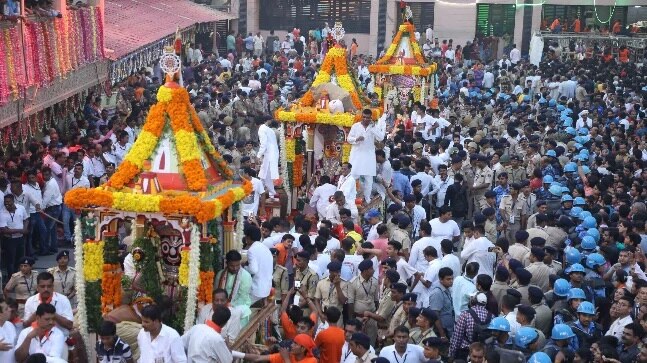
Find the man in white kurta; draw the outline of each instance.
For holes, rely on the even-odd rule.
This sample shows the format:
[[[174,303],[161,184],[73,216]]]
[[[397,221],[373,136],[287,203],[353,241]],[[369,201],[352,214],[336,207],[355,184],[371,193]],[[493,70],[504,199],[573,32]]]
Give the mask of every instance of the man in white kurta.
[[[352,175],[360,179],[364,194],[364,198],[367,203],[370,202],[373,180],[376,175],[376,171],[375,142],[383,140],[385,136],[386,128],[386,114],[381,117],[376,123],[372,123],[372,114],[371,110],[365,109],[362,114],[362,120],[352,126],[348,135],[347,140],[351,145],[349,161],[352,166]]]
[[[276,134],[269,126],[271,118],[260,125],[258,129],[259,144],[259,149],[257,153],[257,158],[262,159],[262,163],[260,169],[258,177],[263,181],[268,192],[269,198],[274,198],[276,193],[274,187],[273,180],[279,178],[278,159],[279,161],[279,151]],[[257,120],[257,124],[263,122]]]

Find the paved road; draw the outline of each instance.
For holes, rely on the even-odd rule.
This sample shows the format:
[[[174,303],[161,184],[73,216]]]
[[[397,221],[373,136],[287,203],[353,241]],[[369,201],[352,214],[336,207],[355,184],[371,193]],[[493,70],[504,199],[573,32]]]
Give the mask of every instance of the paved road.
[[[33,267],[35,270],[42,271],[57,265],[56,258],[56,254],[46,256],[38,256],[38,259]],[[60,247],[58,251],[67,250],[69,253],[70,258],[69,267],[75,267],[74,253],[74,249],[71,247]]]

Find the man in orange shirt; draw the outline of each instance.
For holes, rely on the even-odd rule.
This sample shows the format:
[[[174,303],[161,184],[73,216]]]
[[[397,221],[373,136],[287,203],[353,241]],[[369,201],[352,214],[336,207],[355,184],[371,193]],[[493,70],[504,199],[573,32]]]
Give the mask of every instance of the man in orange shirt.
[[[238,354],[237,358],[242,358],[246,361],[257,362],[284,363],[286,362],[297,363],[317,363],[318,361],[314,356],[312,351],[316,346],[314,341],[309,335],[303,334],[299,334],[294,337],[292,344],[288,347],[282,345],[278,353],[267,355],[261,355],[236,352]]]
[[[345,331],[337,326],[342,313],[339,309],[333,306],[329,306],[324,313],[324,314],[329,325],[329,327],[319,332],[315,339],[315,343],[320,352],[320,363],[337,363],[341,361],[341,352],[345,342]]]
[[[292,247],[295,239],[292,234],[286,233],[281,237],[281,242],[274,246],[278,251],[277,264],[287,268],[290,274],[294,273],[293,272],[293,260],[292,262],[293,254]]]
[[[579,18],[580,17],[576,17],[573,23],[573,32],[577,33],[581,32],[581,22]]]
[[[619,49],[618,54],[619,60],[621,63],[625,63],[629,62],[629,49],[624,45],[622,45]]]

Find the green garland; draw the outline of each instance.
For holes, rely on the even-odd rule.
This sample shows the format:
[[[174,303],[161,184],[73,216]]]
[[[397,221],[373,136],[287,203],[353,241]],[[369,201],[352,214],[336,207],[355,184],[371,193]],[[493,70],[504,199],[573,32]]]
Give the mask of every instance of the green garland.
[[[141,276],[142,286],[147,295],[158,302],[163,293],[157,266],[157,259],[158,249],[152,239],[147,237],[141,237],[136,239],[132,246],[135,248],[141,248],[143,252],[143,256],[141,260],[136,262],[137,269]]]
[[[223,267],[222,253],[219,242],[214,244],[209,244],[211,252],[211,261],[212,271],[220,271]],[[216,239],[220,240],[219,228],[218,219],[214,219],[207,222],[207,235]],[[204,252],[205,251],[201,250],[201,260],[204,258]],[[206,271],[208,270],[203,269],[202,261],[201,261],[200,270]],[[238,204],[240,203],[234,203],[234,209]],[[236,209],[233,210],[235,216]]]
[[[101,280],[96,281],[90,281],[86,282],[86,306],[88,326],[89,330],[96,333],[99,329],[103,319],[102,316],[101,301],[102,289],[101,284]]]
[[[199,271],[213,271],[214,265],[214,255],[213,246],[217,244],[205,243],[199,243],[200,253],[200,262]]]
[[[171,320],[169,321],[169,325],[177,331],[181,336],[184,332],[184,321],[186,313],[187,304],[187,287],[183,287],[178,285],[180,289],[176,295],[175,300],[179,302],[177,308],[174,313]]]
[[[117,236],[111,236],[105,239],[103,255],[104,260],[104,264],[120,264],[119,257],[119,244]]]

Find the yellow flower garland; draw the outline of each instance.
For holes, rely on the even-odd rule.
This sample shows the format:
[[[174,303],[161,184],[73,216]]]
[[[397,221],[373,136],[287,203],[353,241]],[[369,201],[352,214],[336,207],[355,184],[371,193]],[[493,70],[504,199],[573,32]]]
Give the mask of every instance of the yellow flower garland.
[[[351,145],[349,143],[345,142],[344,143],[342,146],[342,162],[349,162],[349,158],[351,149]]]
[[[83,244],[84,257],[84,262],[83,273],[86,281],[98,281],[102,277],[103,273],[103,257],[104,241],[93,242],[95,241],[91,241]]]
[[[296,142],[294,138],[287,138],[285,141],[286,156],[286,160],[289,162],[294,162],[295,160],[295,150]]]
[[[374,93],[376,93],[378,97],[378,99],[382,99],[383,90],[382,87],[378,86],[374,86]]]
[[[331,81],[331,75],[324,71],[325,70],[320,70],[312,84],[312,87],[314,87],[327,83]]]
[[[143,194],[139,194],[119,192],[113,192],[113,203],[112,207],[119,210],[124,210],[140,212],[156,212],[160,210],[160,203],[163,197],[162,195]]]
[[[201,154],[198,146],[197,139],[194,132],[190,132],[183,130],[181,130],[175,133],[176,145],[181,162],[192,160],[197,160],[201,159]]]
[[[189,279],[189,255],[190,249],[184,249],[180,252],[181,258],[181,263],[179,267],[179,273],[178,280],[180,285],[184,287],[188,287]]]
[[[124,159],[129,161],[141,169],[145,161],[147,161],[154,151],[159,141],[157,137],[147,130],[143,130],[139,135],[134,145]]]

